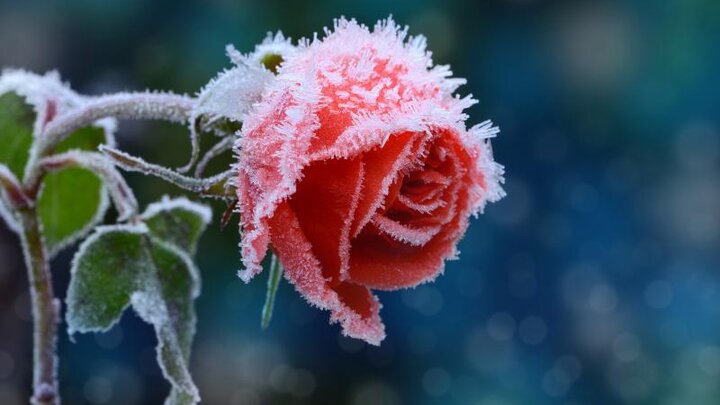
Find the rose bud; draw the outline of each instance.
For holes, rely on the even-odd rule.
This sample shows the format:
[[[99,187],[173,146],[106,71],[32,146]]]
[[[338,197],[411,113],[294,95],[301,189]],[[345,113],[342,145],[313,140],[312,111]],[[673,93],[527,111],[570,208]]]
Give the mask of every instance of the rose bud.
[[[476,103],[471,97],[459,98],[452,93],[466,81],[452,77],[448,66],[434,66],[423,37],[406,38],[408,29],[401,30],[391,19],[378,23],[372,31],[352,20],[339,19],[323,39],[303,42],[278,68],[278,74],[246,117],[236,148],[239,157],[237,187],[242,233],[241,249],[245,268],[238,274],[246,282],[262,270],[261,263],[269,247],[280,258],[287,278],[312,305],[331,311],[331,322],[340,322],[344,334],[377,345],[385,338],[384,326],[379,316],[380,303],[370,290],[396,290],[431,281],[443,271],[445,260],[457,258],[456,246],[468,226],[469,215],[480,213],[487,202],[502,198],[502,167],[493,160],[489,139],[499,131],[488,121],[467,130],[463,110]]]

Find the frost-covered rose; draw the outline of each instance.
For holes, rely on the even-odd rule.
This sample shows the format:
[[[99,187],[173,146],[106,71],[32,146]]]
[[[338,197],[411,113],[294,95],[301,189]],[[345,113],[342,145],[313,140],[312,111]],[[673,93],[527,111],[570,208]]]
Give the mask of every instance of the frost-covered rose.
[[[444,269],[444,261],[457,257],[456,244],[467,228],[469,216],[482,210],[486,202],[501,199],[502,167],[493,161],[489,139],[498,131],[488,121],[467,130],[463,110],[475,102],[471,97],[459,98],[452,94],[465,80],[452,78],[448,66],[433,66],[423,37],[410,38],[390,20],[381,22],[372,31],[354,21],[340,19],[324,38],[304,43],[280,65],[278,76],[265,89],[260,102],[248,113],[236,148],[239,158],[237,182],[242,231],[241,246],[245,268],[239,275],[245,282],[261,271],[261,262],[269,246],[279,256],[287,278],[310,303],[331,312],[331,322],[340,322],[345,334],[377,345],[386,336],[379,315],[380,304],[370,290],[392,290],[414,286],[434,279]]]

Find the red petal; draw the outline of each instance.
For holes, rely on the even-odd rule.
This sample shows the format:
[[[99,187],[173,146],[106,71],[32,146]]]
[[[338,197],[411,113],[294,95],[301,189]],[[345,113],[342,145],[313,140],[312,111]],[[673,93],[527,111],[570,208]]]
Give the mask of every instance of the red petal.
[[[431,280],[443,271],[445,260],[456,257],[455,243],[464,233],[467,226],[469,212],[467,190],[460,188],[457,192],[456,198],[460,206],[455,207],[454,214],[450,222],[444,225],[442,230],[423,246],[412,246],[392,238],[371,227],[366,228],[353,242],[350,259],[349,281],[375,289],[391,290],[413,286]]]
[[[337,281],[341,272],[346,272],[349,259],[350,242],[349,237],[351,222],[360,197],[363,178],[363,161],[359,158],[350,160],[342,159],[314,162],[303,169],[303,177],[289,203],[296,215],[303,233],[311,245],[315,257],[319,260],[325,277]]]
[[[379,315],[380,304],[366,287],[344,282],[332,287],[323,275],[320,263],[313,254],[311,245],[301,230],[299,222],[289,204],[285,202],[278,206],[274,216],[269,220],[271,239],[273,247],[285,269],[285,276],[310,303],[331,312],[330,322],[340,322],[344,334],[351,337],[361,339],[371,344],[378,345],[385,337],[384,327]]]
[[[368,224],[375,213],[381,206],[400,170],[409,163],[410,157],[415,155],[421,146],[420,140],[415,133],[405,133],[391,136],[384,146],[364,154],[365,172],[362,195],[359,202],[351,230],[351,236],[355,236]]]

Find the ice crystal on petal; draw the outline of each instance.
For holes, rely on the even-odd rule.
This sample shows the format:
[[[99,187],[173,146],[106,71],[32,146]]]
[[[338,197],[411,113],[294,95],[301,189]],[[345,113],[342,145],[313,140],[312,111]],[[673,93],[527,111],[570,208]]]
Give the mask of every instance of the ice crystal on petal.
[[[67,319],[69,333],[107,330],[118,321],[126,308],[131,306],[142,319],[154,326],[158,340],[157,357],[163,374],[172,384],[172,391],[165,404],[196,404],[199,400],[198,391],[191,378],[188,367],[196,320],[192,301],[201,293],[199,273],[190,256],[194,250],[199,236],[211,218],[209,209],[183,198],[171,200],[165,196],[162,201],[151,205],[140,217],[141,225],[120,225],[101,227],[83,243],[73,261],[72,276],[67,298],[68,306]]]

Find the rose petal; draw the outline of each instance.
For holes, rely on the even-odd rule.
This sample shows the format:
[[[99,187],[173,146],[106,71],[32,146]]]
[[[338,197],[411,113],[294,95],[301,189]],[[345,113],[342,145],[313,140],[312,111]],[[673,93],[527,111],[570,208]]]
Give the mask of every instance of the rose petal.
[[[365,165],[365,172],[363,189],[351,230],[351,236],[355,237],[371,219],[374,214],[382,205],[392,185],[401,169],[412,163],[411,158],[422,145],[423,138],[418,138],[417,134],[408,133],[391,136],[384,146],[363,155],[363,161]]]
[[[361,339],[371,344],[378,345],[385,337],[384,326],[379,316],[380,304],[367,288],[345,282],[332,287],[323,275],[320,263],[313,254],[311,245],[302,231],[297,218],[289,204],[285,202],[280,204],[269,222],[273,247],[285,269],[285,276],[296,288],[299,293],[315,306],[331,311],[330,322],[340,322],[344,334],[351,337]]]
[[[395,221],[383,215],[376,214],[373,218],[371,223],[381,232],[397,240],[413,246],[422,246],[431,240],[442,229],[441,225],[420,227],[415,227]]]
[[[414,286],[420,283],[431,281],[444,270],[444,260],[455,258],[456,254],[455,244],[458,238],[464,234],[468,221],[467,191],[459,188],[457,201],[466,202],[461,206],[457,207],[451,221],[444,226],[441,231],[428,242],[421,246],[412,246],[377,233],[374,229],[366,228],[353,242],[351,252],[349,274],[349,281],[364,285],[373,289],[392,290]]]
[[[267,220],[273,213],[277,205],[293,193],[306,161],[305,152],[318,125],[315,108],[317,92],[313,82],[309,80],[297,82],[297,77],[290,76],[274,81],[264,95],[264,102],[255,106],[255,111],[244,123],[243,134],[235,145],[235,151],[239,155],[237,187],[238,193],[238,205],[243,233],[241,243],[242,258],[245,269],[237,273],[245,283],[262,271],[261,262],[266,252],[268,241]]]
[[[325,277],[336,281],[341,273],[347,273],[350,245],[349,236],[352,219],[359,200],[363,179],[363,162],[359,157],[351,160],[342,159],[314,162],[303,169],[303,177],[289,203],[296,215],[303,233],[311,245],[313,253],[320,263]]]

